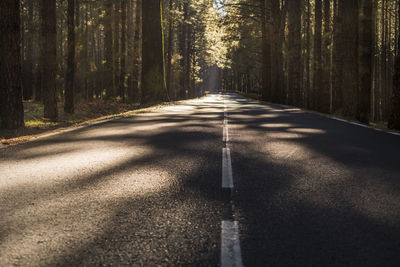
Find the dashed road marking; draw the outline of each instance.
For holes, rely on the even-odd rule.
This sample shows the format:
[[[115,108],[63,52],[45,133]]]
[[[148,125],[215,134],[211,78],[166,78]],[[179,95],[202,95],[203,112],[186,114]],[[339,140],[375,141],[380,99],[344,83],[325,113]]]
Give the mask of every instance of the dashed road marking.
[[[229,131],[227,125],[224,125],[223,130],[223,142],[225,142],[225,143],[229,141]]]
[[[222,188],[233,188],[233,182],[232,169],[231,158],[230,149],[228,148],[223,148],[222,170]]]
[[[237,221],[222,221],[221,228],[221,267],[242,267],[243,265],[242,261],[240,244],[239,235],[239,225]]]

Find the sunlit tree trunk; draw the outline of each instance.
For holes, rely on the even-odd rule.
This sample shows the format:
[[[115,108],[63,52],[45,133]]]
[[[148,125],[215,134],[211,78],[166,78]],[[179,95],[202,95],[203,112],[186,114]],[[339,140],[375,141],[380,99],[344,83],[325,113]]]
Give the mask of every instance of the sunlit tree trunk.
[[[393,89],[391,99],[391,111],[388,123],[388,127],[391,128],[395,129],[400,130],[400,55],[397,51],[397,54],[395,60],[394,70],[393,81]],[[398,10],[397,10],[399,14],[398,17],[400,17],[400,2],[398,2],[397,5]],[[397,38],[397,47],[400,47],[400,38],[398,35]]]

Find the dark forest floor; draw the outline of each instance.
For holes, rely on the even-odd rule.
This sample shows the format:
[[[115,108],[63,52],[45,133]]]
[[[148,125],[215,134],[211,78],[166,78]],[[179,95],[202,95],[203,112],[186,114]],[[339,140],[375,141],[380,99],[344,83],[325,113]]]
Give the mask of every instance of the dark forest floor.
[[[119,101],[105,101],[100,99],[89,102],[82,102],[75,105],[75,114],[68,114],[64,112],[62,103],[58,103],[58,108],[59,120],[56,122],[49,121],[43,118],[43,105],[39,102],[28,101],[24,102],[24,116],[25,126],[22,128],[14,130],[0,130],[0,143],[4,145],[19,143],[25,141],[33,136],[58,129],[90,123],[96,121],[124,115],[126,113],[138,111],[140,107],[138,104],[130,104],[122,103]]]

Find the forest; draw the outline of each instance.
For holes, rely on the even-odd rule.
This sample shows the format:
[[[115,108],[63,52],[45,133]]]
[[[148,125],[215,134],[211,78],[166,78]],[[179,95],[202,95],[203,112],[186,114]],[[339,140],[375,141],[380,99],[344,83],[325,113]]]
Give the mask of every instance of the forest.
[[[46,121],[61,121],[73,114],[80,103],[93,103],[123,105],[134,108],[170,101],[199,97],[207,91],[234,91],[269,102],[290,105],[355,120],[368,124],[400,129],[400,22],[400,0],[159,0],[1,0],[0,5],[0,119],[2,129],[19,129],[28,121],[24,116],[28,103],[43,107],[41,118]]]

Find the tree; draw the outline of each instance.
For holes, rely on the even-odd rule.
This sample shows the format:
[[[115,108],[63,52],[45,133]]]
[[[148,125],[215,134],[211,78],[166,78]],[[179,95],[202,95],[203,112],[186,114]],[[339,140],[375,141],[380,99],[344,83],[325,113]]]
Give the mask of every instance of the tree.
[[[157,102],[166,98],[166,90],[163,43],[162,20],[162,0],[142,0],[142,96],[142,100],[146,103]]]
[[[400,130],[400,54],[398,51],[395,59],[395,63],[393,79],[393,90],[391,100],[391,111],[388,123],[388,127],[394,129]],[[397,46],[399,49],[400,45],[400,35],[398,35],[397,38]],[[397,4],[398,6],[398,16],[400,19],[400,2],[399,0]]]
[[[67,71],[65,87],[65,98],[64,111],[71,114],[74,113],[74,91],[75,69],[75,11],[75,0],[68,0],[68,16],[67,20],[68,28],[68,50]]]
[[[106,93],[106,98],[111,98],[115,96],[114,67],[113,39],[112,23],[112,19],[113,1],[109,0],[106,0],[105,5],[104,31],[105,36],[104,39],[104,52],[105,56],[104,69],[104,82]]]
[[[41,0],[40,3],[41,27],[41,40],[40,63],[42,69],[41,74],[41,80],[44,108],[44,117],[49,119],[52,121],[56,121],[58,117],[56,87],[56,72],[57,68],[56,37],[57,34],[56,29],[56,1],[52,0]]]
[[[289,97],[288,101],[289,105],[302,106],[302,99],[301,82],[302,78],[301,57],[301,11],[302,1],[300,0],[293,1],[288,1],[288,50],[289,55],[288,64],[288,93]]]
[[[331,0],[323,0],[324,7],[323,22],[324,27],[323,31],[322,50],[322,66],[323,76],[322,78],[323,82],[321,90],[321,103],[320,107],[321,107],[320,111],[322,112],[329,113],[331,110],[331,47],[330,49],[331,43]]]
[[[356,116],[358,120],[364,123],[369,123],[370,115],[371,102],[372,70],[373,38],[372,7],[372,0],[362,0],[360,7],[359,49],[359,85],[357,98],[358,102],[357,107],[357,112]]]
[[[129,98],[129,102],[133,103],[134,102],[139,101],[140,91],[140,80],[141,58],[141,40],[142,18],[142,0],[136,0],[135,21],[134,45],[133,49],[134,49],[133,65],[132,78],[132,88],[131,93]]]
[[[309,96],[311,99],[311,107],[321,111],[323,110],[323,98],[324,96],[322,92],[322,88],[327,86],[326,84],[322,84],[322,56],[321,52],[322,44],[322,0],[315,0],[315,21],[314,44],[314,61],[313,84],[313,93]]]
[[[8,129],[13,129],[18,128],[24,125],[24,117],[22,99],[21,74],[21,64],[20,43],[21,39],[20,30],[20,2],[13,0],[4,0],[0,2],[0,28],[1,32],[0,39],[0,108],[1,128]]]
[[[123,101],[124,99],[125,101],[125,87],[126,81],[125,83],[126,75],[126,68],[127,46],[126,42],[127,36],[127,1],[129,0],[121,0],[121,51],[120,56],[121,54],[120,68],[119,89],[119,95]]]

